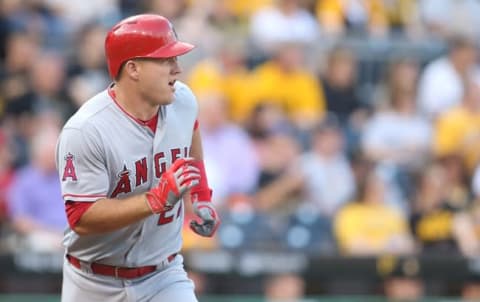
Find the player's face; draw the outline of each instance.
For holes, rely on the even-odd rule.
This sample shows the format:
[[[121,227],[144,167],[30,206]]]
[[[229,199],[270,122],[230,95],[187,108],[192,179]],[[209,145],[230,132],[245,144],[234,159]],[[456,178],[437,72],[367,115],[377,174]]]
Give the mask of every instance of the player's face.
[[[181,71],[181,70],[178,64],[177,57],[170,57],[172,58],[158,59],[149,59],[140,61],[141,66],[141,70],[139,74],[139,84],[140,92],[143,98],[153,105],[163,105],[170,104],[173,100],[175,90],[174,85]]]

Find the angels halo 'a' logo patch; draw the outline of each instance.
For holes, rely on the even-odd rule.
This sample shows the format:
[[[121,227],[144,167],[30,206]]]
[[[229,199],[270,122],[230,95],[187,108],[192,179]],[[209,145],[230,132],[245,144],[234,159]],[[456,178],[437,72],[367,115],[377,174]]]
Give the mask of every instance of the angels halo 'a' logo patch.
[[[74,161],[74,156],[69,152],[64,158],[66,162],[62,178],[62,181],[66,181],[68,179],[66,178],[71,178],[72,181],[77,181],[77,178],[75,170]]]
[[[118,194],[123,193],[128,193],[132,191],[131,187],[130,178],[131,171],[127,169],[126,165],[124,165],[123,170],[118,173],[117,176],[119,179],[116,186],[111,195],[112,198],[115,198]]]

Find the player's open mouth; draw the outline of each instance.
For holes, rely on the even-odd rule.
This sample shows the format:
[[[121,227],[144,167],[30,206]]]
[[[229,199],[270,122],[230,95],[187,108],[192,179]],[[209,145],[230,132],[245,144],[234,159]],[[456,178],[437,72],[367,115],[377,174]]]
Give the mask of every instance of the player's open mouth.
[[[168,85],[172,86],[173,87],[176,81],[177,80],[173,80],[169,82],[168,81]]]

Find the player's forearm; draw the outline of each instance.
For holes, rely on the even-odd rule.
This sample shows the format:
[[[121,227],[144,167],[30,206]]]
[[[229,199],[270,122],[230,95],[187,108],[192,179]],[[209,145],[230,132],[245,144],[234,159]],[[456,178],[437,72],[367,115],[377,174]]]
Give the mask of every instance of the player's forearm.
[[[73,230],[80,235],[90,235],[104,233],[113,231],[139,221],[147,217],[152,214],[152,210],[149,207],[145,199],[145,194],[140,194],[124,199],[103,199],[96,202],[84,213]]]
[[[197,129],[193,132],[192,141],[190,149],[190,153],[189,155],[197,160],[203,160],[203,151],[201,138],[200,131]]]

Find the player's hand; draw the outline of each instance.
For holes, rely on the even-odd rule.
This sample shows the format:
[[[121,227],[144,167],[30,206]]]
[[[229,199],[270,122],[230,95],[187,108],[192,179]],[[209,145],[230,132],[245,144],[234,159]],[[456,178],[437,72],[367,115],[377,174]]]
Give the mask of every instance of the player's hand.
[[[193,231],[201,236],[206,237],[212,237],[215,233],[221,222],[220,218],[216,212],[212,203],[211,202],[193,201],[193,207],[194,213],[202,220],[199,222],[193,219],[190,223],[190,227]]]
[[[200,178],[199,169],[190,164],[195,160],[192,158],[179,158],[161,176],[158,186],[146,193],[147,202],[153,213],[158,213],[172,209],[187,191],[198,184]]]

